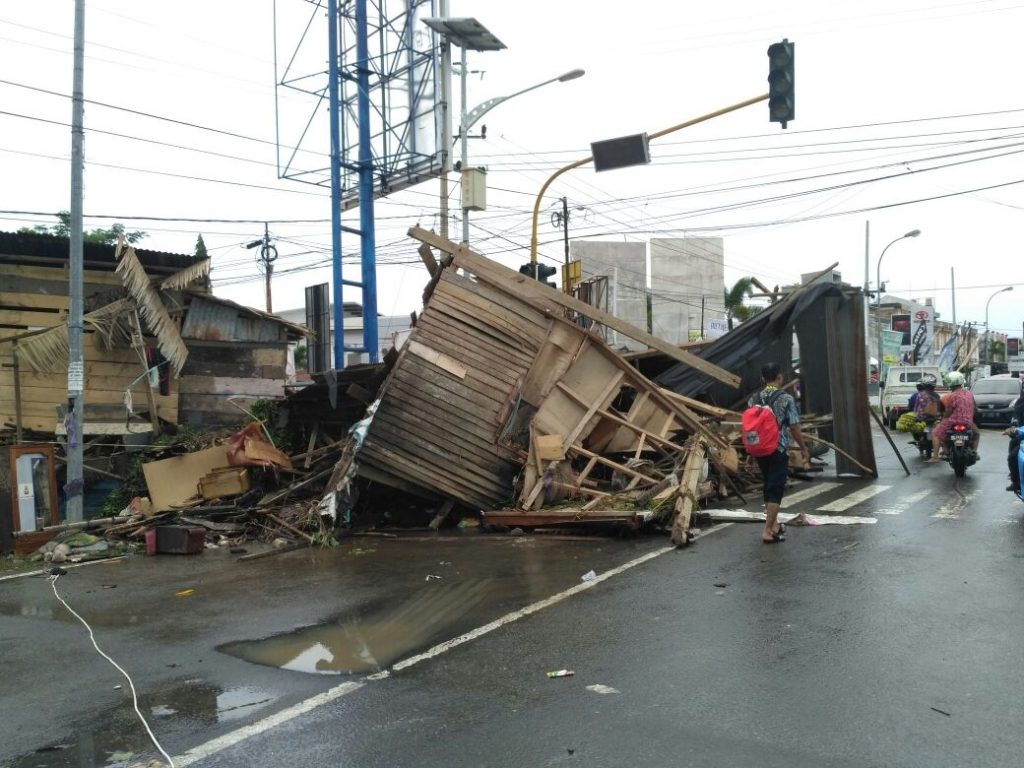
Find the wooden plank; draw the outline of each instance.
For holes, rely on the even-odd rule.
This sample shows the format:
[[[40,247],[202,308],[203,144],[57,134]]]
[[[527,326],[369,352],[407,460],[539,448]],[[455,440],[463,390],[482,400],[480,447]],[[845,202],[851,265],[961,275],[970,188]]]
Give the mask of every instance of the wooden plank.
[[[437,401],[422,396],[421,390],[409,386],[403,382],[392,382],[394,395],[401,398],[409,410],[417,412],[418,417],[432,424],[448,426],[452,425],[463,432],[468,437],[476,438],[486,444],[495,445],[499,428],[498,424],[480,419],[472,413],[464,411],[449,411],[436,408]],[[501,450],[506,451],[511,458],[515,452],[502,447]]]
[[[409,353],[425,360],[455,377],[461,379],[465,379],[469,370],[455,359],[428,346],[410,337],[407,345]]]
[[[566,373],[586,341],[587,336],[583,331],[573,334],[564,324],[552,323],[550,333],[530,368],[523,385],[521,394],[524,400],[536,407],[540,407],[555,385]]]
[[[524,275],[515,272],[474,252],[419,227],[414,227],[408,231],[411,236],[453,256],[453,265],[471,272],[480,279],[491,283],[535,306],[545,308],[553,304],[572,310],[628,337],[660,351],[672,358],[732,387],[740,386],[740,377],[660,339],[610,314],[566,294],[555,291]]]
[[[485,525],[529,528],[551,526],[563,526],[577,524],[598,524],[624,526],[635,529],[639,526],[641,519],[637,512],[618,510],[585,510],[577,508],[563,510],[547,509],[537,512],[526,512],[518,510],[500,510],[486,511],[481,514]]]
[[[532,358],[540,342],[533,343],[525,334],[519,333],[514,329],[505,329],[494,323],[492,318],[463,305],[446,302],[443,297],[435,295],[429,307],[424,310],[424,314],[431,312],[439,313],[447,318],[448,325],[454,323],[468,326],[477,333],[485,336],[502,346],[509,347],[516,349]]]
[[[271,398],[284,396],[284,380],[272,380],[257,378],[182,375],[178,381],[179,391],[183,394],[207,394],[220,396],[233,395],[240,395]]]
[[[431,340],[446,338],[449,343],[478,356],[482,360],[498,364],[508,371],[515,372],[515,377],[522,376],[529,368],[533,360],[533,353],[527,355],[527,351],[504,344],[466,325],[455,325],[447,318],[439,315],[432,310],[430,314],[425,313],[421,316],[416,333],[426,333]]]
[[[515,336],[528,338],[533,346],[541,343],[548,331],[549,322],[545,315],[533,308],[518,302],[511,303],[506,295],[488,290],[491,296],[481,295],[485,292],[481,284],[460,279],[442,281],[432,300],[440,300],[451,306],[459,308],[471,314],[484,316],[491,325]]]
[[[450,434],[428,429],[424,426],[411,429],[407,421],[391,418],[390,414],[378,412],[375,416],[366,440],[375,439],[384,439],[400,447],[407,446],[410,453],[418,447],[421,457],[436,464],[445,474],[462,476],[471,474],[479,484],[501,487],[496,475],[504,461],[493,453],[469,448],[465,440],[457,434]]]
[[[669,399],[682,404],[692,410],[703,413],[718,419],[738,419],[742,414],[723,408],[713,406],[691,398],[680,395],[670,390],[664,388],[660,388],[661,393]]]
[[[62,293],[47,294],[18,292],[7,290],[0,290],[0,306],[15,306],[27,309],[49,309],[69,311],[69,302],[66,285]]]
[[[637,477],[642,480],[655,484],[660,481],[630,468],[598,455],[578,445],[571,445],[569,450],[580,455],[597,461],[602,464],[631,477]]]
[[[451,473],[447,471],[447,464],[438,464],[436,456],[431,455],[423,459],[419,445],[410,451],[404,443],[397,444],[384,440],[365,443],[360,452],[361,462],[376,463],[380,468],[431,491],[454,497],[479,508],[497,503],[508,496],[508,490],[490,482],[484,482],[472,473]]]
[[[435,327],[422,321],[417,327],[417,338],[425,339],[432,347],[463,361],[478,372],[485,371],[500,386],[516,389],[527,368],[514,368],[509,366],[507,357],[488,356],[475,347],[463,342],[453,334],[442,335],[435,332]]]

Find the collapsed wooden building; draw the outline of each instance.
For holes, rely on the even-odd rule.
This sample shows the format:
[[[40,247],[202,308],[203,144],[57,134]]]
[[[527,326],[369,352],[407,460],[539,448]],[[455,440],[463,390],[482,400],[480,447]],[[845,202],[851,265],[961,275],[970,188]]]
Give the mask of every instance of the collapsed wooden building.
[[[648,345],[704,382],[736,392],[741,376],[657,338],[606,313],[425,230],[414,228],[409,234],[422,243],[419,252],[431,275],[421,312],[367,415],[355,449],[347,452],[327,489],[328,495],[342,491],[357,476],[437,499],[443,511],[456,504],[482,512],[486,523],[534,526],[586,521],[637,525],[656,515],[664,522],[674,520],[673,541],[683,544],[703,484],[713,475],[717,494],[738,493],[738,413],[659,387],[603,341],[592,327],[595,322]]]

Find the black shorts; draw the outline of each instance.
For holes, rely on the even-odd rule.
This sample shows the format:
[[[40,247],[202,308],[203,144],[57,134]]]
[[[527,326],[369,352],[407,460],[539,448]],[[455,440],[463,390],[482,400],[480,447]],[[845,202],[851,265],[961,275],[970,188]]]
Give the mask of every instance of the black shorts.
[[[763,496],[765,503],[781,503],[788,477],[788,451],[777,451],[769,456],[757,458],[763,479]]]

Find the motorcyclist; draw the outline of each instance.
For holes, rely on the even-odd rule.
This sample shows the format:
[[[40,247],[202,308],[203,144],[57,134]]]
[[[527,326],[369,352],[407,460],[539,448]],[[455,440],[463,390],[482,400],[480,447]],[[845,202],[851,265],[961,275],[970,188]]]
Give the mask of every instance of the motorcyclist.
[[[951,391],[947,398],[945,405],[946,417],[933,429],[933,457],[927,461],[934,463],[943,460],[940,456],[940,450],[947,441],[950,429],[955,424],[973,425],[976,408],[973,393],[964,387],[965,381],[964,375],[956,370],[946,374],[945,380]],[[971,446],[976,452],[980,439],[980,432],[972,427],[972,442]]]
[[[915,414],[919,420],[924,421],[939,417],[942,412],[942,406],[941,401],[935,390],[935,379],[931,376],[926,376],[918,385],[919,391],[916,397],[913,407]],[[934,403],[934,407],[928,408],[930,403]]]
[[[1018,431],[1019,427],[1024,427],[1024,397],[1018,397],[1014,410],[1013,420],[1010,427],[1003,433],[1011,438],[1007,460],[1011,483],[1005,490],[1016,493],[1020,493],[1020,473],[1017,458],[1019,448],[1022,441]]]

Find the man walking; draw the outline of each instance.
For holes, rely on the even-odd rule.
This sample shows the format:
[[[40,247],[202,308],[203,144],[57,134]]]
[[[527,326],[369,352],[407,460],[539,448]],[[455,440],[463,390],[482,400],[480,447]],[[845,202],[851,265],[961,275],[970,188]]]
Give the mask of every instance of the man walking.
[[[774,452],[766,456],[757,457],[763,480],[763,495],[766,513],[765,527],[761,535],[762,543],[775,543],[783,541],[785,528],[777,519],[788,476],[789,447],[795,441],[802,454],[804,463],[808,462],[809,456],[800,425],[799,413],[794,397],[781,389],[783,376],[778,365],[772,362],[762,366],[761,376],[765,386],[748,400],[748,406],[762,405],[770,407],[775,416],[779,430],[778,446]]]

